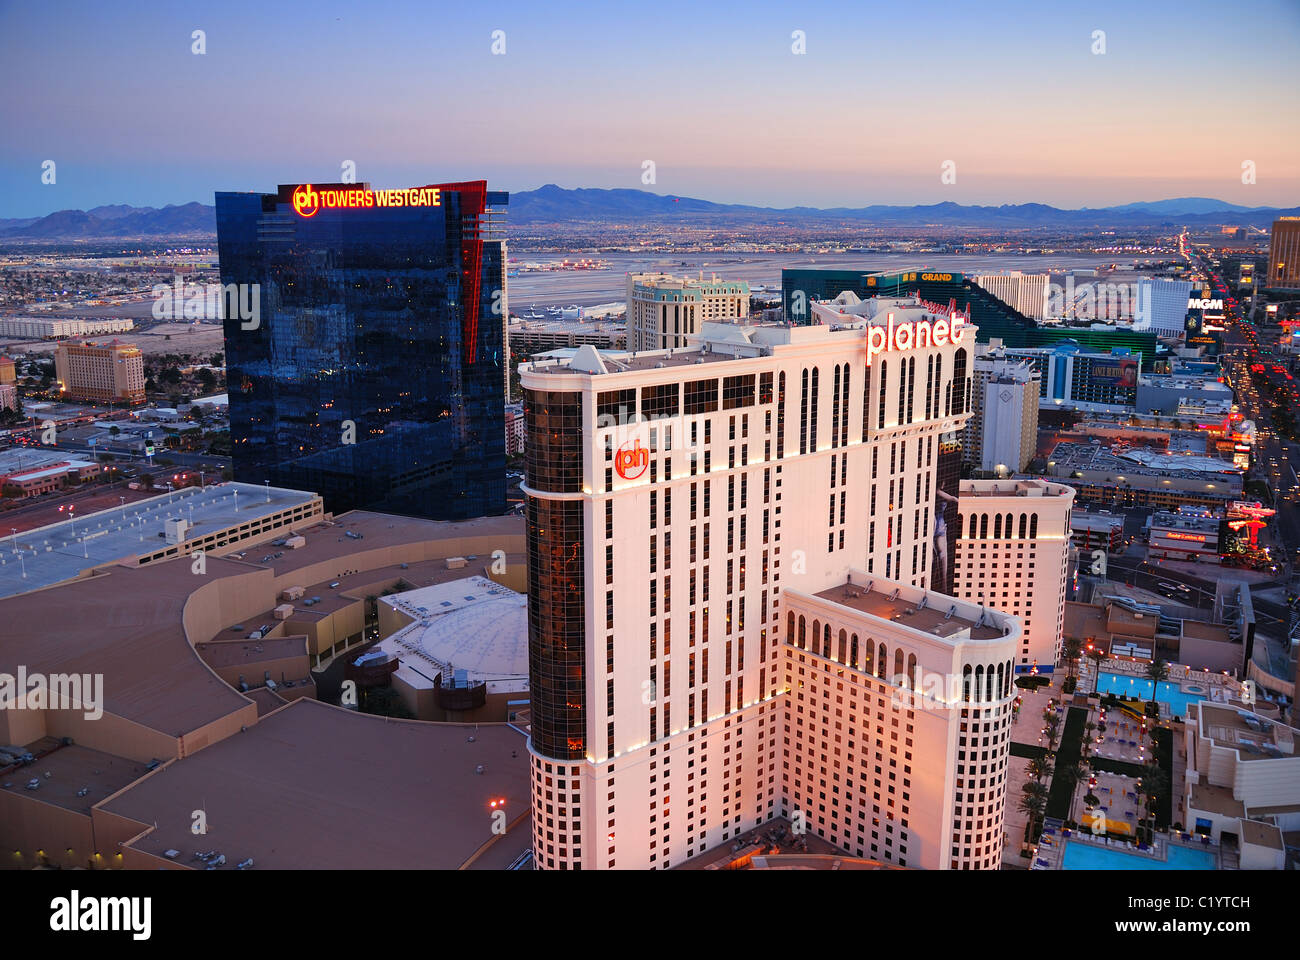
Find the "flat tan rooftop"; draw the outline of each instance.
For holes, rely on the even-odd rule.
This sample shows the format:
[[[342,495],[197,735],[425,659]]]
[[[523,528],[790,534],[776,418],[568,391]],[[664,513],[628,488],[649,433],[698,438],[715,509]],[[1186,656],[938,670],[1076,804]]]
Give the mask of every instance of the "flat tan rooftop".
[[[1209,738],[1218,746],[1236,749],[1240,760],[1295,759],[1295,731],[1285,724],[1263,719],[1258,726],[1252,726],[1238,709],[1202,702],[1198,716],[1200,732]]]
[[[456,869],[494,837],[490,800],[504,797],[508,823],[527,813],[530,804],[528,755],[524,736],[507,725],[455,725],[387,720],[302,698],[262,718],[256,725],[155,772],[105,804],[103,809],[155,828],[134,842],[133,847],[160,856],[169,848],[181,851],[175,862],[195,866],[195,852],[217,849],[231,865],[252,856],[255,869]],[[209,822],[220,827],[199,838],[190,833],[196,798],[202,798]]]
[[[60,746],[57,739],[48,737],[26,747],[34,755],[48,749],[54,751],[26,766],[19,767],[0,776],[0,790],[25,794],[36,800],[90,817],[92,807],[145,774],[146,766],[132,760],[77,745]],[[37,789],[29,792],[26,785],[33,779],[40,781]],[[78,795],[83,789],[87,791],[84,795]]]
[[[1242,842],[1278,850],[1283,850],[1282,831],[1275,825],[1252,820],[1241,820],[1241,838]]]
[[[1007,634],[1003,628],[994,626],[976,626],[976,622],[956,614],[948,619],[947,614],[953,602],[943,603],[943,597],[932,597],[929,606],[918,608],[916,603],[901,596],[891,601],[887,593],[875,589],[868,591],[862,585],[846,583],[818,592],[815,596],[881,619],[894,622],[907,627],[945,639],[967,630],[973,640],[999,639]],[[989,615],[990,621],[995,615],[991,610]]]

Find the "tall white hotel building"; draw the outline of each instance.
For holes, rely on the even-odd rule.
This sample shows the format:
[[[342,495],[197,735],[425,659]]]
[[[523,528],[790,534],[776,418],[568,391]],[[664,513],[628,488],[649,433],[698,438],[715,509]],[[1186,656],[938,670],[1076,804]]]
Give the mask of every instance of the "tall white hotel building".
[[[851,294],[813,308],[815,326],[704,324],[692,347],[603,357],[584,346],[569,360],[542,360],[521,366],[527,427],[532,802],[535,862],[540,869],[658,869],[676,866],[776,816],[787,816],[853,855],[909,867],[971,869],[1000,867],[1014,660],[1022,645],[1018,619],[930,589],[951,586],[960,432],[967,418],[975,328],[955,311],[911,298],[858,301]]]
[[[962,480],[959,489],[959,532],[955,558],[954,595],[1016,616],[1022,624],[1021,647],[1016,653],[1016,673],[1052,673],[1060,655],[1068,583],[1074,489],[1061,483],[1035,479]]]

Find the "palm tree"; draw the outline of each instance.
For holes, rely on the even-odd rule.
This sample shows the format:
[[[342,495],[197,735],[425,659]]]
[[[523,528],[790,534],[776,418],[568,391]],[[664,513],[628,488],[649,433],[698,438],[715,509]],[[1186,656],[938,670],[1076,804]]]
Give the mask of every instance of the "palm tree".
[[[1076,637],[1067,637],[1063,639],[1062,648],[1062,652],[1067,661],[1070,676],[1074,677],[1078,659],[1081,655],[1083,647],[1082,641]]]
[[[1069,809],[1069,819],[1073,820],[1076,787],[1080,781],[1086,777],[1088,773],[1087,768],[1079,764],[1071,764],[1058,769],[1054,778],[1054,782],[1059,780],[1067,784],[1070,792]]]
[[[1169,672],[1167,662],[1161,659],[1156,659],[1146,666],[1146,676],[1153,681],[1152,695],[1150,702],[1153,706],[1156,702],[1156,694],[1160,683],[1167,679]],[[1158,717],[1158,710],[1156,714]]]
[[[1029,774],[1036,782],[1040,781],[1044,778],[1052,775],[1054,765],[1051,759],[1045,754],[1041,754],[1031,758],[1027,766],[1027,770]]]
[[[1157,801],[1157,797],[1163,794],[1169,787],[1169,777],[1167,772],[1155,762],[1148,762],[1141,767],[1141,775],[1137,787],[1137,791],[1140,797],[1144,797],[1142,808],[1144,822],[1154,817],[1154,806]],[[1148,840],[1153,834],[1153,825],[1147,824],[1147,831]]]
[[[1061,722],[1059,715],[1052,715],[1046,718],[1045,725],[1049,740],[1049,750],[1054,752]]]
[[[1035,834],[1035,827],[1039,819],[1046,810],[1046,800],[1035,793],[1025,793],[1020,798],[1018,809],[1029,817],[1026,825],[1025,838],[1027,844]]]

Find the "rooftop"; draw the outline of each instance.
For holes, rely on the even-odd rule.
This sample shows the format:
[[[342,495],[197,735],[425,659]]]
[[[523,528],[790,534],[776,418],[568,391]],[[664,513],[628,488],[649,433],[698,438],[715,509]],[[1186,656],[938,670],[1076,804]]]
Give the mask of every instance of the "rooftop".
[[[967,497],[1036,497],[1071,496],[1075,493],[1072,488],[1064,484],[1035,479],[1021,480],[959,480],[959,497],[963,499]]]
[[[1199,707],[1197,718],[1200,734],[1209,739],[1217,746],[1236,750],[1240,761],[1296,759],[1295,746],[1296,730],[1278,722],[1261,718],[1252,713],[1229,706],[1221,706],[1202,702]]]
[[[0,599],[74,579],[84,571],[150,554],[168,545],[164,535],[167,519],[193,520],[186,539],[201,538],[318,499],[315,493],[240,483],[223,483],[202,488],[191,487],[43,527],[4,537],[0,542]]]
[[[866,614],[953,642],[965,640],[992,640],[1004,638],[1011,628],[1012,619],[991,609],[970,617],[975,605],[941,594],[907,588],[895,590],[893,582],[883,581],[880,589],[873,589],[873,578],[868,574],[859,573],[844,583],[819,592],[815,596]],[[904,597],[903,590],[913,595]]]
[[[513,688],[526,689],[528,677],[528,642],[527,597],[482,576],[472,576],[380,598],[380,602],[390,606],[412,619],[412,623],[384,640],[380,646],[405,660],[420,656],[447,679],[458,670],[466,671],[471,682],[513,682]]]
[[[270,713],[248,729],[160,769],[102,805],[106,811],[137,821],[145,833],[130,845],[161,858],[168,849],[180,850],[176,862],[195,866],[194,853],[215,848],[232,864],[252,856],[256,869],[457,869],[494,838],[490,800],[502,798],[510,821],[529,810],[528,756],[524,734],[504,724],[457,725],[399,721],[365,715],[304,698]],[[201,798],[210,820],[222,824],[219,833],[197,838],[190,831],[197,798]]]

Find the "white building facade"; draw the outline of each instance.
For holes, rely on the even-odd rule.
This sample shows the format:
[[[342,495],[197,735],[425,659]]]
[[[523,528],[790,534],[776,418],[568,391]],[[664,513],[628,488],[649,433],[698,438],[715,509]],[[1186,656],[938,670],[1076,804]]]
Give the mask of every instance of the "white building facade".
[[[1017,673],[1051,673],[1059,657],[1064,620],[1064,607],[1070,578],[1069,559],[1075,491],[1064,484],[1034,479],[1030,480],[962,480],[959,498],[960,530],[956,554],[955,593],[960,599],[988,606],[1019,618],[1023,630],[1015,656]]]
[[[921,605],[936,570],[936,511],[945,509],[937,481],[944,437],[956,435],[967,420],[974,330],[965,316],[916,299],[878,299],[855,304],[813,304],[817,326],[705,324],[696,347],[603,358],[590,346],[569,357],[521,366],[527,424],[531,734],[535,862],[540,869],[670,868],[773,817],[800,811],[791,774],[799,704],[790,698],[798,667],[782,594],[787,589],[812,606],[818,594],[853,579],[874,581],[873,595],[899,594]],[[845,850],[903,865],[964,866],[994,862],[988,854],[952,855],[950,810],[958,802],[951,774],[957,726],[912,720],[943,734],[913,737],[919,771],[907,807],[926,811],[924,836],[909,833],[908,856],[898,834],[859,822],[868,816],[902,825],[902,795],[875,789],[876,778],[898,789],[902,717],[865,701],[882,699],[886,687],[868,679],[859,660],[861,709],[843,731],[817,726],[818,734],[855,740],[833,776],[852,777],[855,802],[832,834]],[[951,672],[981,656],[993,666],[1014,656],[997,645],[1020,631],[1013,617],[999,620],[996,638],[967,639],[980,613],[977,606],[942,598],[968,624],[942,629],[933,650],[888,619],[846,609],[835,622],[864,638],[907,638],[929,671]],[[816,669],[854,670],[836,648]],[[809,829],[832,832],[813,818]]]

